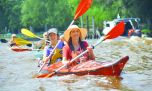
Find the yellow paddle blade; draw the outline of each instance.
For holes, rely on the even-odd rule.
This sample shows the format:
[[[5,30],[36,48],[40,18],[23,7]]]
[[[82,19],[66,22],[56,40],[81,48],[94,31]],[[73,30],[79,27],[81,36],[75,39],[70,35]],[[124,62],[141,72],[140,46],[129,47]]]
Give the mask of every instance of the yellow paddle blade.
[[[14,38],[14,42],[18,45],[21,45],[32,44],[31,42],[20,38]]]
[[[30,37],[37,38],[37,36],[30,31],[24,28],[22,30],[21,28],[21,33],[25,35]]]

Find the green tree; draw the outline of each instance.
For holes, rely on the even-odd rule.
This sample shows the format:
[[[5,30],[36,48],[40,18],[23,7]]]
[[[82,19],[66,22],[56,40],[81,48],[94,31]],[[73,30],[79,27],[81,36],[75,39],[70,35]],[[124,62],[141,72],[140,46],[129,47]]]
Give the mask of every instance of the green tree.
[[[2,1],[0,1],[0,33],[4,33],[5,31],[4,30],[6,26],[7,28],[8,24],[8,20],[4,12],[5,12]]]
[[[40,31],[44,30],[44,26],[47,26],[48,28],[52,27],[56,27],[60,29],[61,30],[65,30],[70,23],[73,19],[75,12],[80,1],[81,0],[0,0],[0,28],[1,32],[4,32],[6,26],[12,32],[16,32],[22,28],[23,26],[26,27],[33,26],[36,31]],[[93,0],[93,3],[91,7],[83,16],[83,21],[86,22],[86,17],[88,16],[89,17],[89,21],[91,21],[92,17],[92,15],[95,19],[95,26],[98,27],[102,28],[103,22],[103,21],[108,20],[113,20],[119,13],[122,18],[133,17],[137,17],[141,18],[143,24],[146,24],[144,25],[148,30],[152,30],[152,16],[151,18],[152,12],[152,1],[148,0],[142,0],[144,1],[138,0]],[[79,18],[76,22],[76,24],[80,24]],[[152,31],[151,32],[147,32],[152,35]]]
[[[152,30],[152,15],[151,17],[152,13],[152,1],[150,0],[124,0],[124,4],[127,9],[129,17],[130,16],[132,16],[141,18],[142,22],[144,23],[148,30]],[[152,31],[147,33],[150,34],[148,35],[152,36]]]
[[[2,8],[2,12],[5,17],[3,21],[5,22],[2,24],[6,24],[3,26],[7,26],[11,32],[18,32],[18,29],[21,27],[20,22],[20,5],[22,2],[22,0],[17,0],[13,1],[13,0],[12,1],[8,0],[1,0],[0,5]]]
[[[118,13],[119,15],[120,13],[121,17],[125,17],[126,16],[126,12],[125,12],[126,10],[124,6],[123,5],[123,1],[121,0],[94,0],[92,5],[90,9],[88,10],[86,14],[84,14],[84,16],[88,16],[90,17],[94,16],[95,20],[95,25],[101,27],[102,27],[103,23],[103,21],[108,20],[112,20],[116,18]],[[86,21],[85,18],[84,21]],[[91,17],[90,20],[91,22]]]
[[[69,22],[71,18],[69,6],[67,3],[67,1],[55,0],[52,1],[48,0],[27,0],[23,3],[22,4],[22,11],[21,9],[22,15],[22,24],[25,26],[32,26],[36,28],[36,27],[41,28],[45,25],[49,26],[47,27],[51,27],[64,28],[68,23],[66,22]]]

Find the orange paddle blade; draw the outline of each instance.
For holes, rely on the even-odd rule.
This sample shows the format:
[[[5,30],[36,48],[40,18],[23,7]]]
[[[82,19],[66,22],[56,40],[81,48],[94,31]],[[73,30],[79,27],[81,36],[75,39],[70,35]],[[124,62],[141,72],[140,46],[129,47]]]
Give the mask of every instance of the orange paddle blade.
[[[35,77],[37,78],[44,78],[50,74],[42,74],[37,76]]]
[[[118,24],[106,35],[104,40],[107,39],[112,39],[117,37],[123,34],[124,32],[124,28],[125,26],[124,21],[122,21]]]
[[[47,78],[51,77],[55,75],[55,72],[53,72],[49,74],[42,74],[36,77],[37,78]]]
[[[88,10],[92,3],[92,0],[81,0],[78,6],[75,14],[74,19],[75,20],[80,16],[82,15]]]
[[[55,75],[55,72],[53,72],[44,77],[47,78],[51,77]]]

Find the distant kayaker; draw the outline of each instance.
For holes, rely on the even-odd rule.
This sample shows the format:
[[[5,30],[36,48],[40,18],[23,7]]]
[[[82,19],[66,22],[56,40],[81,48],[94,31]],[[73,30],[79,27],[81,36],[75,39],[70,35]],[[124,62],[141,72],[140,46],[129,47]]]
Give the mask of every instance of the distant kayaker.
[[[16,34],[12,34],[9,44],[12,48],[12,46],[17,46],[17,45],[14,40],[16,38]]]
[[[51,28],[51,30],[50,28],[48,32],[48,36],[50,43],[50,44],[45,47],[44,50],[43,57],[43,61],[48,62],[50,60],[49,64],[53,64],[54,63],[62,60],[62,49],[64,45],[65,44],[61,41],[53,53],[53,54],[50,59],[49,56],[52,51],[56,45],[59,41],[58,34],[57,33],[57,29],[55,28]]]
[[[80,28],[76,25],[71,25],[64,33],[64,38],[67,43],[66,44],[63,48],[63,58],[62,63],[65,64],[69,62],[69,61],[77,56],[87,49],[89,50],[89,52],[85,54],[81,57],[76,60],[75,62],[79,63],[82,62],[89,60],[95,60],[95,57],[93,51],[89,46],[88,48],[88,43],[82,39],[86,39],[85,38],[87,34],[87,30],[83,28]]]
[[[128,32],[128,37],[132,36],[135,31],[133,30],[135,29],[130,29]]]
[[[48,34],[49,33],[45,32],[43,34],[43,39],[38,42],[37,41],[36,47],[37,45],[38,49],[44,49],[45,46],[49,44],[46,40],[48,40]]]

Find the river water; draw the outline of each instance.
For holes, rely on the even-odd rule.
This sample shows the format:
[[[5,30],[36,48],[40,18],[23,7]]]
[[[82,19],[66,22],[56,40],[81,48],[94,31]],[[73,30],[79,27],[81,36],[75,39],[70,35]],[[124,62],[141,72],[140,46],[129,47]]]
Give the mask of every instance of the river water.
[[[119,37],[119,38],[112,40],[108,40],[102,43],[98,46],[95,48],[94,52],[96,56],[96,60],[99,61],[115,61],[126,55],[128,55],[130,58],[127,64],[126,64],[120,77],[116,77],[96,76],[89,76],[91,75],[81,76],[70,75],[64,76],[55,76],[51,78],[40,79],[34,78],[33,77],[37,72],[39,68],[37,67],[36,56],[40,53],[36,51],[18,52],[11,51],[8,46],[8,44],[0,43],[0,91],[151,91],[152,87],[152,39],[150,38],[142,38],[135,37],[127,38]],[[91,44],[92,44],[99,40],[95,39],[93,40],[88,40],[90,45]]]

